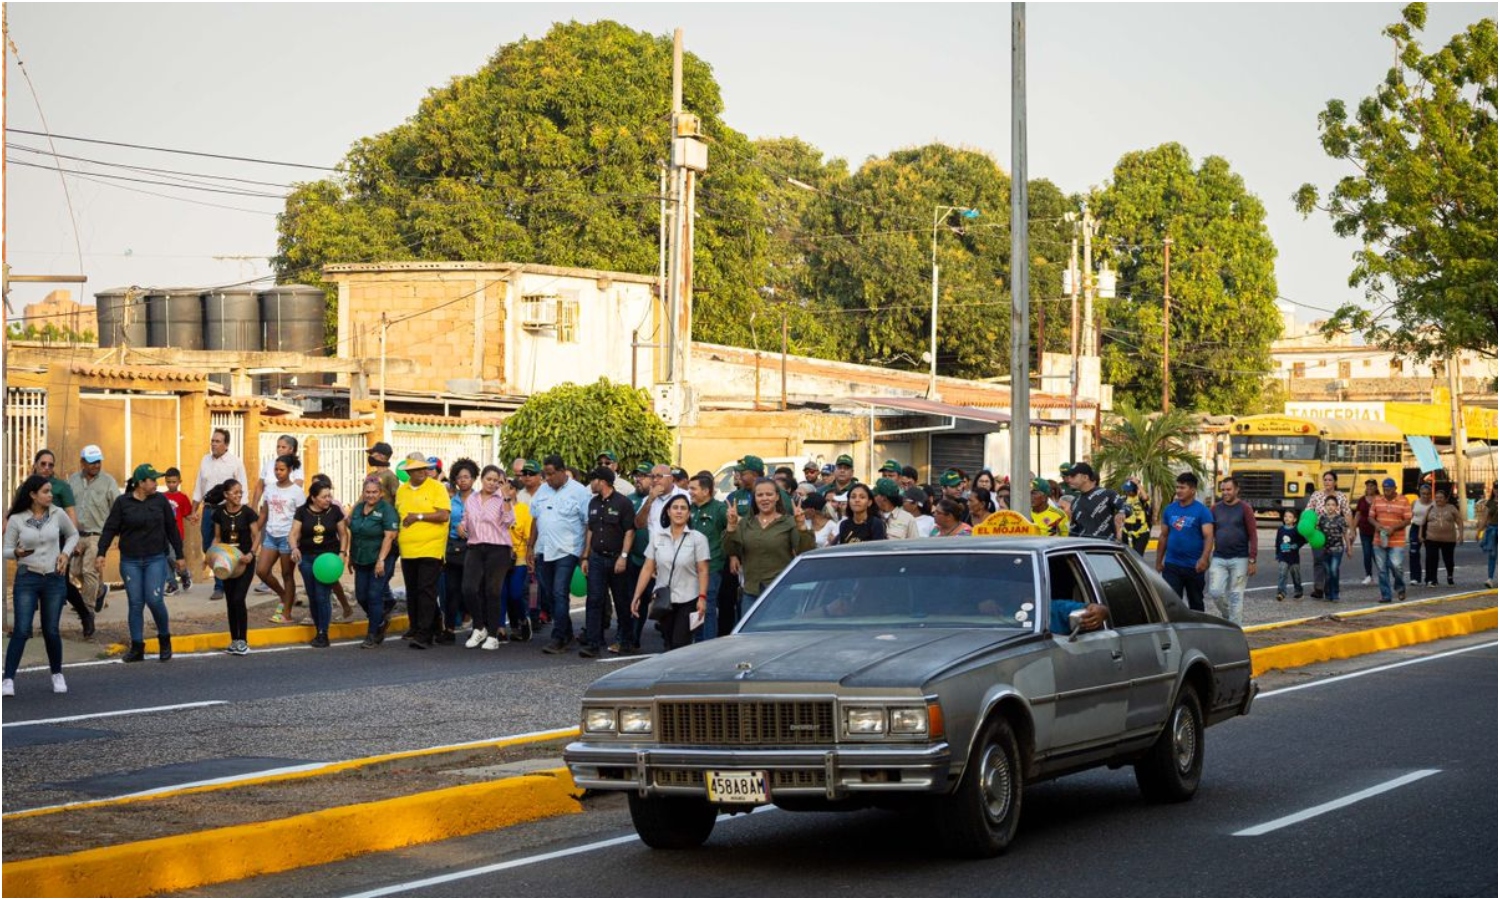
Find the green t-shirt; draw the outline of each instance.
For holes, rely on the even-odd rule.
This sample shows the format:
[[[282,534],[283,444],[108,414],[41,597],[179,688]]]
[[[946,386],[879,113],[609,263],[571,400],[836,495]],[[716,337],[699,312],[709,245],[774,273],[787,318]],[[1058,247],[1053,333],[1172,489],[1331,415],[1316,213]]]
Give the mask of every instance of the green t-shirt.
[[[639,567],[644,566],[645,556],[650,544],[650,527],[636,527],[633,532],[633,540],[628,556],[628,563]],[[638,515],[642,506],[648,499],[648,495],[637,493],[628,497]]]
[[[63,479],[53,476],[50,480],[54,505],[61,509],[67,509],[75,506],[75,500],[70,485]]]
[[[709,499],[704,505],[691,507],[690,525],[692,529],[704,535],[708,543],[711,552],[709,572],[718,572],[723,570],[726,558],[723,548],[723,535],[727,527],[727,504],[716,499]]]
[[[373,511],[366,515],[364,501],[359,502],[352,510],[348,525],[351,535],[351,561],[357,565],[375,565],[386,531],[395,532],[399,530],[399,521],[396,510],[383,499],[378,501]],[[393,540],[390,556],[394,558],[396,545]]]

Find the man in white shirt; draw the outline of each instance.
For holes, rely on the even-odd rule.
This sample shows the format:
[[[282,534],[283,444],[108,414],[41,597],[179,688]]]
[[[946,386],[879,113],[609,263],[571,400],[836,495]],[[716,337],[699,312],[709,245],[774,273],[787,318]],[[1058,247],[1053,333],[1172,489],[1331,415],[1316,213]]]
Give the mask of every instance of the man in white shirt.
[[[200,525],[202,548],[205,555],[213,543],[214,531],[212,515],[204,515],[203,500],[209,490],[231,478],[237,480],[246,490],[250,489],[243,462],[229,450],[230,434],[227,429],[217,428],[212,431],[210,452],[203,457],[198,468],[191,497],[193,508],[188,520]],[[214,576],[212,600],[224,600],[223,581]]]
[[[661,523],[661,512],[672,497],[681,495],[688,498],[691,505],[691,498],[686,490],[677,486],[673,478],[672,467],[666,464],[658,464],[652,468],[651,481],[646,502],[641,505],[635,520],[635,528],[648,528],[650,537],[653,542],[659,534],[665,533],[669,527]]]

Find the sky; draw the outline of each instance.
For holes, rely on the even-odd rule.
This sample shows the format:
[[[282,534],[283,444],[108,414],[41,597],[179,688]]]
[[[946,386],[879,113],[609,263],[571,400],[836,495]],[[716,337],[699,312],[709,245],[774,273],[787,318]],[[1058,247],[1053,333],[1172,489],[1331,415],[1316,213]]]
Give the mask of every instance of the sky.
[[[853,166],[896,149],[938,142],[985,151],[1010,170],[1010,4],[529,3],[141,4],[9,3],[9,28],[30,84],[7,53],[7,128],[324,167],[335,165],[357,139],[387,130],[412,115],[427,91],[480,68],[507,42],[543,36],[554,21],[611,19],[656,35],[683,28],[685,47],[711,65],[722,92],[725,122],[751,137],[796,136]],[[1315,117],[1332,97],[1354,103],[1373,92],[1392,63],[1392,44],[1379,33],[1401,17],[1398,3],[1031,3],[1027,6],[1028,165],[1030,178],[1048,178],[1067,193],[1104,184],[1121,155],[1175,140],[1196,158],[1223,156],[1267,209],[1280,293],[1306,322],[1361,294],[1346,284],[1357,242],[1336,237],[1321,212],[1303,220],[1289,198],[1304,181],[1326,190],[1352,168],[1323,154]],[[89,283],[69,286],[87,303],[96,291],[127,285],[218,285],[267,275],[276,240],[277,199],[69,177],[66,196],[58,173],[17,164],[54,165],[45,137],[7,133],[5,257],[16,274],[73,273],[81,269]],[[316,169],[269,166],[58,140],[55,152],[99,161],[247,179],[220,187],[280,195],[290,182],[322,177]],[[1434,3],[1422,43],[1431,50],[1494,9],[1493,4]],[[22,284],[11,288],[16,312],[57,286]],[[160,176],[64,159],[64,168],[160,180]]]

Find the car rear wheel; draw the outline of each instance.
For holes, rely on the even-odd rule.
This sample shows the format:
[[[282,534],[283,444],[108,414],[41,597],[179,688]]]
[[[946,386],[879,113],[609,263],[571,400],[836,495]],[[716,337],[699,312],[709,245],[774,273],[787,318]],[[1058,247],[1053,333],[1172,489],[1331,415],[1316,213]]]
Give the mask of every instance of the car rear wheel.
[[[1195,691],[1185,686],[1173,707],[1166,726],[1153,746],[1135,766],[1136,781],[1144,797],[1153,802],[1182,802],[1192,798],[1200,782],[1204,758],[1203,719],[1200,702]]]
[[[1010,725],[1004,718],[996,717],[987,723],[977,739],[968,764],[955,794],[945,798],[934,812],[933,825],[943,848],[952,854],[970,857],[988,857],[998,855],[1006,849],[1015,835],[1020,815],[1023,792],[1023,776],[1018,745]]]
[[[688,849],[697,847],[705,842],[713,830],[717,815],[717,809],[706,800],[692,797],[643,797],[636,793],[630,793],[628,797],[631,819],[640,839],[654,849]]]

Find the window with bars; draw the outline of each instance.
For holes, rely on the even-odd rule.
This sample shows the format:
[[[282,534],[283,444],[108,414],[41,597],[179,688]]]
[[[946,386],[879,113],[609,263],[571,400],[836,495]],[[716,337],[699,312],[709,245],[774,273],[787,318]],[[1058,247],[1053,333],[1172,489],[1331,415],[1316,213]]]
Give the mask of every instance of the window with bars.
[[[558,343],[578,343],[579,303],[576,299],[562,298],[557,300],[556,331]]]

